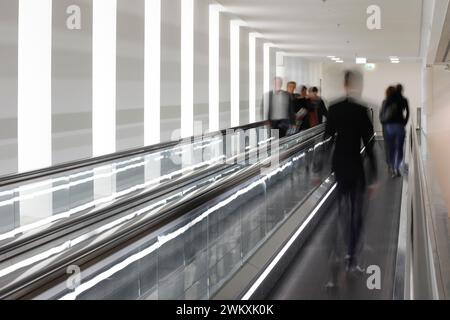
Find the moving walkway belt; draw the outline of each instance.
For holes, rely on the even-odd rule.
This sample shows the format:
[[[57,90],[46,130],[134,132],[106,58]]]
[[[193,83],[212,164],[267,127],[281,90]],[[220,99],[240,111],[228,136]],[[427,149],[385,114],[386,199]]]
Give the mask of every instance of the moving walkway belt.
[[[395,274],[395,267],[402,188],[402,179],[392,179],[385,168],[383,149],[380,142],[377,143],[376,152],[379,170],[379,179],[380,186],[368,201],[364,214],[362,237],[364,241],[364,246],[359,261],[362,267],[376,266],[380,268],[380,287],[370,289],[367,285],[367,281],[374,271],[357,274],[353,273],[346,273],[343,269],[344,264],[342,260],[339,280],[336,288],[327,290],[325,286],[331,278],[331,268],[330,253],[334,245],[336,229],[338,225],[337,219],[338,203],[335,199],[325,212],[319,223],[307,241],[300,249],[293,260],[275,286],[265,298],[272,300],[336,299],[392,299]]]

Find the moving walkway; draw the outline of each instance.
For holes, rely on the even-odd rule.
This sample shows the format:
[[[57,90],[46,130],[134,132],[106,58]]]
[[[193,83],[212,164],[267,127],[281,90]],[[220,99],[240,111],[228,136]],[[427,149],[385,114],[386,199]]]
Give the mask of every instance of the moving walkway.
[[[238,161],[239,155],[221,169],[175,189],[158,198],[146,198],[117,207],[109,219],[52,241],[37,250],[31,250],[3,261],[0,270],[0,298],[7,299],[243,299],[407,299],[412,287],[425,280],[411,277],[411,253],[421,241],[429,241],[409,229],[407,207],[405,182],[388,178],[380,161],[380,188],[372,195],[367,213],[365,263],[379,266],[382,271],[381,290],[369,290],[366,285],[367,276],[343,274],[337,291],[329,292],[324,288],[329,272],[327,258],[332,239],[332,231],[336,215],[335,194],[336,186],[329,162],[331,151],[330,140],[324,140],[323,125],[291,137],[285,138],[267,148],[261,144]],[[376,147],[379,161],[384,158],[381,142]],[[430,272],[420,275],[426,279],[436,279],[436,272]],[[410,237],[415,237],[415,246],[405,245]]]
[[[250,264],[258,271],[253,274],[252,282],[240,287],[237,280],[230,280],[231,285],[219,292],[218,299],[224,298],[284,300],[324,300],[333,299],[400,300],[431,299],[435,300],[448,299],[450,291],[449,268],[450,267],[448,233],[445,225],[447,213],[443,216],[439,205],[442,201],[434,181],[426,143],[427,138],[420,129],[410,128],[406,148],[408,160],[403,179],[391,179],[383,162],[383,145],[377,140],[376,150],[379,170],[379,187],[367,195],[364,212],[363,245],[359,261],[361,269],[351,270],[345,269],[345,258],[338,255],[338,277],[333,286],[329,286],[336,263],[331,253],[335,247],[338,209],[335,185],[330,189],[321,193],[325,197],[317,197],[314,205],[302,205],[292,215],[292,223],[285,224],[266,244],[266,249],[256,253]],[[309,218],[295,220],[296,216]],[[244,276],[243,272],[234,279]]]
[[[294,258],[283,275],[266,298],[273,300],[338,299],[354,300],[358,299],[369,300],[376,299],[389,300],[393,299],[395,278],[395,273],[402,192],[402,179],[392,179],[389,173],[385,168],[383,146],[379,141],[374,148],[380,170],[378,179],[379,186],[376,190],[366,201],[362,239],[364,244],[359,261],[360,266],[364,268],[364,272],[360,273],[348,272],[344,269],[343,259],[341,259],[341,268],[335,288],[326,288],[332,276],[331,275],[333,264],[330,254],[335,246],[336,238],[336,229],[339,224],[337,199],[332,200],[323,214],[323,218],[301,249]],[[371,270],[371,267],[379,268],[380,273],[379,288],[376,287],[377,283],[373,282],[374,288],[367,286],[367,281],[378,269]]]
[[[187,219],[192,220],[192,211],[199,207],[203,208],[218,196],[229,196],[241,189],[239,183],[249,183],[249,178],[258,176],[264,167],[269,166],[269,172],[274,169],[278,173],[279,168],[270,168],[272,156],[267,156],[264,152],[273,153],[275,149],[267,149],[264,142],[270,138],[259,142],[256,152],[249,146],[244,161],[227,161],[226,167],[197,180],[191,180],[186,186],[180,186],[158,198],[151,197],[138,199],[131,197],[124,205],[107,208],[110,212],[109,218],[57,238],[31,250],[9,257],[5,257],[0,274],[2,286],[2,298],[9,298],[30,297],[36,294],[36,290],[41,288],[49,282],[57,281],[58,277],[67,277],[66,269],[73,265],[80,266],[84,274],[89,274],[84,267],[86,263],[91,264],[94,260],[103,263],[110,260],[98,257],[104,254],[111,256],[114,251],[129,242],[136,246],[140,237],[148,236],[150,230],[162,232],[178,219]],[[279,147],[283,157],[299,151],[300,147],[304,148],[312,143],[317,139],[321,139],[322,127],[298,135],[281,140]],[[45,296],[45,298],[54,298],[58,296]],[[298,160],[306,156],[304,153]]]

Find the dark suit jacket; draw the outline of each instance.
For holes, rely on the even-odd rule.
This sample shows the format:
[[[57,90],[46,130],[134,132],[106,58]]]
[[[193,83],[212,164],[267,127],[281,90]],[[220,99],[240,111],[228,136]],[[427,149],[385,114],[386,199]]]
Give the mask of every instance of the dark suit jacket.
[[[322,98],[318,99],[320,100],[313,100],[309,99],[307,105],[308,112],[308,116],[306,120],[304,121],[308,121],[308,128],[310,128],[314,125],[318,125],[323,124],[324,120],[324,116],[326,119],[328,115],[328,111]],[[315,124],[311,123],[311,118],[310,118],[315,111],[317,115],[317,123]]]
[[[321,99],[320,98],[319,108],[318,110],[319,124],[323,124],[323,118],[327,118],[328,116],[328,109],[326,107],[325,102]]]
[[[368,108],[360,104],[351,98],[345,98],[330,107],[328,113],[328,117],[326,125],[326,137],[333,137],[335,140],[335,148],[333,156],[333,168],[339,187],[344,190],[352,190],[357,187],[364,187],[366,183],[366,179],[364,171],[363,160],[361,153],[362,142],[366,149],[366,153],[370,161],[372,175],[369,177],[371,181],[376,175],[376,168],[373,150],[374,141],[372,139],[374,132],[373,125],[369,116]]]

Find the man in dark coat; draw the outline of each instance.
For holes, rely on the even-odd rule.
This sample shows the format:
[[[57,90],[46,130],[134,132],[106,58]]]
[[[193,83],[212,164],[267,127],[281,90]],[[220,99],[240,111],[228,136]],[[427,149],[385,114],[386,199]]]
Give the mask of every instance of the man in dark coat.
[[[367,184],[373,181],[376,175],[376,166],[373,152],[374,132],[373,125],[370,119],[368,109],[358,99],[362,91],[362,74],[348,70],[345,74],[345,87],[347,95],[329,108],[326,126],[326,136],[334,139],[335,148],[332,161],[333,170],[336,176],[339,207],[338,220],[342,233],[342,240],[346,239],[344,246],[346,253],[345,257],[347,270],[354,271],[363,271],[357,262],[358,251],[361,247],[361,242],[363,199]],[[361,154],[361,141],[364,146],[371,165],[371,177],[366,177],[363,164],[363,158]],[[340,239],[336,239],[336,245]],[[338,254],[335,249],[334,255]]]

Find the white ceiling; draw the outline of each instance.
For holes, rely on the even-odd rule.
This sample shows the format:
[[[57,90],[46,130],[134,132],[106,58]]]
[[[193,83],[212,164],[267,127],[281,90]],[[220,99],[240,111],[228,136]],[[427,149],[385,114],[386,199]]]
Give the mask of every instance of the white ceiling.
[[[403,60],[417,60],[420,55],[420,47],[422,23],[422,0],[218,0],[224,7],[248,23],[249,27],[263,34],[265,38],[284,51],[310,58],[322,59],[329,55],[334,55],[347,60],[354,60],[356,55],[365,57],[374,62],[389,61],[388,56],[398,56]],[[366,12],[369,5],[378,5],[381,9],[382,30],[369,31],[366,23],[368,16]]]

